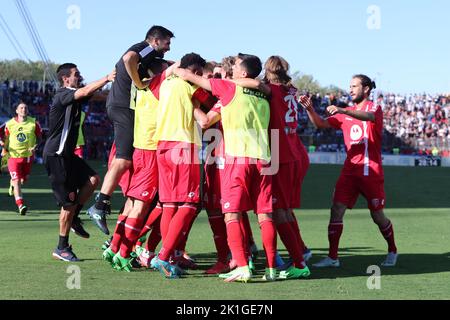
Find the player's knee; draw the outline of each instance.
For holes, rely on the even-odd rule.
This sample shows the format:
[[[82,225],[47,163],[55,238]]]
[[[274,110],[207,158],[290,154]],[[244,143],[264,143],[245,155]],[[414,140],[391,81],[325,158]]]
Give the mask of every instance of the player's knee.
[[[225,216],[225,223],[227,223],[233,220],[240,220],[241,218],[241,214],[239,213],[226,213]]]
[[[331,217],[333,221],[341,221],[345,213],[346,207],[345,205],[337,203],[334,203],[331,209]]]
[[[120,172],[124,171],[130,168],[132,164],[132,161],[125,159],[115,158],[113,162],[114,162],[113,166]]]
[[[283,209],[276,209],[273,214],[273,221],[274,221],[276,225],[278,225],[289,222],[291,217],[292,220],[292,215],[289,214],[289,212]]]
[[[273,217],[272,213],[264,213],[256,215],[258,216],[258,222],[260,223],[266,221],[273,221]]]

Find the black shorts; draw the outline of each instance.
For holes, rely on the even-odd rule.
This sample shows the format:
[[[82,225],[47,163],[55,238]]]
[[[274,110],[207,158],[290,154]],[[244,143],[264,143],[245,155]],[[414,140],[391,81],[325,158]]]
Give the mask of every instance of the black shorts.
[[[117,107],[111,106],[107,108],[107,113],[109,118],[113,124],[114,132],[114,138],[116,146],[116,158],[130,160],[132,160],[134,148],[133,149],[134,133],[134,115],[135,111],[129,108]]]
[[[44,164],[48,174],[53,192],[59,206],[66,208],[77,204],[79,190],[89,181],[90,177],[97,175],[97,173],[83,160],[77,156],[75,155],[69,157],[57,156],[44,156]]]

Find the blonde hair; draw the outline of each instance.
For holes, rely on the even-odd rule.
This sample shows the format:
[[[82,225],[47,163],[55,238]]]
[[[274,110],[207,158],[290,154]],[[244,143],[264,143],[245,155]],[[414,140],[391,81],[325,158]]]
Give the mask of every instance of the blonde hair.
[[[222,69],[225,73],[227,78],[232,78],[233,73],[232,69],[235,63],[235,57],[233,56],[229,56],[222,59]]]

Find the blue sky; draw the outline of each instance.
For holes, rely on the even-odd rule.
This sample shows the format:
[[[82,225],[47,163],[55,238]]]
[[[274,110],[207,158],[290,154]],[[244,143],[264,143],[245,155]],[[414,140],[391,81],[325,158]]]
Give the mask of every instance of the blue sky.
[[[256,54],[263,60],[274,54],[284,56],[290,63],[292,72],[299,71],[312,75],[323,85],[333,84],[346,89],[353,73],[364,73],[376,79],[381,90],[404,93],[415,92],[450,92],[450,21],[448,17],[450,2],[445,0],[420,1],[416,0],[341,0],[337,1],[325,0],[308,1],[304,0],[246,1],[225,3],[217,0],[163,1],[69,0],[25,0],[51,60],[60,63],[71,61],[77,63],[87,81],[92,81],[106,74],[129,46],[144,39],[145,34],[149,27],[155,24],[163,25],[175,32],[171,50],[165,57],[176,61],[187,52],[197,52],[206,59],[220,61],[222,57],[240,52]],[[1,13],[32,60],[38,59],[16,7],[14,0],[1,0]],[[19,57],[0,29],[0,59],[11,59]],[[66,11],[70,5],[76,5],[80,10],[80,29],[68,29],[67,22],[72,16]],[[377,6],[380,14],[367,11],[371,5]],[[369,28],[368,21],[375,27],[379,21],[379,28]]]

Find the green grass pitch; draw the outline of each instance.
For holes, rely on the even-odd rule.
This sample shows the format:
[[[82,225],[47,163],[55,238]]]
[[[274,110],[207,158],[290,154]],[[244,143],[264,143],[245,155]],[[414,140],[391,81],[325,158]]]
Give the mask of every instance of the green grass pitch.
[[[311,268],[312,274],[308,280],[295,280],[266,283],[260,280],[264,266],[261,250],[256,264],[258,269],[254,281],[247,284],[234,283],[228,284],[213,276],[203,276],[202,272],[215,261],[215,250],[205,211],[200,214],[194,225],[188,241],[187,250],[199,263],[201,270],[191,271],[185,278],[177,280],[165,280],[155,271],[139,269],[135,272],[127,273],[115,271],[101,259],[101,245],[107,238],[82,214],[85,226],[91,235],[91,239],[81,239],[72,233],[70,240],[78,257],[85,260],[76,264],[80,269],[80,289],[69,289],[67,285],[72,274],[69,268],[72,264],[52,259],[51,254],[57,243],[58,235],[58,211],[46,175],[41,165],[35,165],[29,182],[24,189],[25,200],[30,209],[26,217],[19,216],[12,198],[7,197],[8,175],[0,176],[0,256],[1,260],[0,277],[0,299],[172,299],[267,300],[290,299],[450,299],[450,196],[450,168],[411,168],[385,167],[385,185],[387,201],[386,214],[393,222],[400,256],[397,268],[381,269],[380,289],[368,289],[367,284],[372,282],[366,268],[382,261],[386,252],[386,244],[376,225],[372,222],[364,201],[361,197],[356,208],[347,212],[340,248],[341,269],[321,269]],[[313,251],[312,264],[327,254],[327,228],[331,195],[340,170],[340,166],[324,165],[312,165],[303,185],[303,208],[296,211],[304,240]],[[110,230],[114,228],[117,210],[121,207],[122,196],[116,191],[113,201],[114,214],[108,220]],[[251,221],[258,248],[262,250],[259,229],[253,215]],[[103,175],[106,168],[99,163],[91,163]],[[279,250],[285,258],[288,254],[279,240]]]

